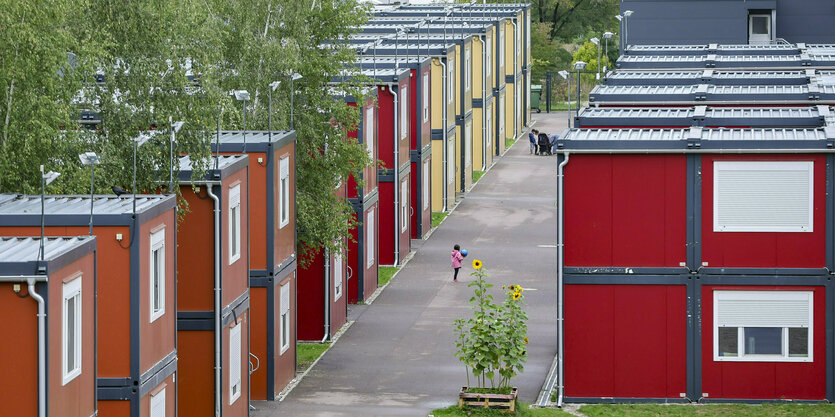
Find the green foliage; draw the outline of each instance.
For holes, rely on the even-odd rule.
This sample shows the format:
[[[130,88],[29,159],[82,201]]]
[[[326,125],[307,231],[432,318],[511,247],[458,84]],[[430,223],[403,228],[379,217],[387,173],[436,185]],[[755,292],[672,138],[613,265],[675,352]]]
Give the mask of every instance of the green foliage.
[[[587,64],[585,71],[581,76],[581,80],[590,83],[596,83],[595,73],[599,70],[602,72],[604,68],[611,68],[611,63],[608,58],[601,52],[600,62],[598,62],[598,46],[589,41],[583,44],[573,55],[572,69],[574,62],[581,61],[588,63]]]
[[[825,404],[773,404],[751,405],[689,405],[657,404],[625,405],[585,405],[580,408],[580,412],[590,417],[642,417],[646,416],[667,417],[711,416],[718,415],[733,417],[828,417],[835,416],[835,405]]]
[[[503,411],[490,409],[478,408],[467,408],[459,409],[458,405],[454,405],[446,408],[433,410],[428,414],[437,417],[505,417],[513,415]],[[516,406],[517,411],[515,416],[520,417],[568,417],[572,415],[555,408],[530,408],[528,404],[517,401]]]
[[[322,355],[330,348],[331,344],[329,341],[325,343],[297,343],[297,372],[302,372],[311,366],[313,362],[317,360]]]
[[[443,220],[443,219],[447,217],[448,213],[446,212],[432,212],[431,215],[431,221],[432,227],[438,227]]]
[[[383,286],[389,283],[393,276],[399,271],[400,267],[391,267],[380,266],[378,269],[378,286]]]
[[[483,175],[484,175],[486,171],[482,171],[474,170],[473,173],[473,183],[478,182]]]
[[[488,382],[490,388],[504,388],[510,386],[510,380],[524,370],[523,365],[527,359],[527,314],[522,307],[524,305],[521,286],[512,285],[508,287],[502,287],[506,298],[499,304],[494,302],[494,297],[488,291],[494,286],[486,281],[487,273],[478,260],[473,260],[475,270],[471,275],[477,278],[467,286],[473,288],[474,294],[469,300],[472,310],[472,317],[465,319],[458,319],[454,322],[458,336],[456,342],[457,351],[456,355],[467,368],[468,386],[472,385],[469,380],[470,372],[476,380],[475,388],[487,388]]]

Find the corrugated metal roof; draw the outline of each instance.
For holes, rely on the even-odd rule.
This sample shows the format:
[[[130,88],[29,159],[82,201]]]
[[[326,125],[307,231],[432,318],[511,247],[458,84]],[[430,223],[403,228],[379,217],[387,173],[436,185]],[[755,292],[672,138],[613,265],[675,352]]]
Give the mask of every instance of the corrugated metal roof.
[[[773,128],[761,129],[736,129],[720,128],[712,129],[696,127],[687,129],[569,129],[565,134],[561,136],[560,141],[677,141],[685,140],[734,141],[823,141],[829,139],[825,128],[803,129],[777,129]]]
[[[5,263],[31,262],[39,260],[40,248],[40,237],[0,237],[0,262]],[[78,236],[76,237],[44,237],[44,260],[51,260],[89,241],[94,237],[86,236]]]
[[[581,109],[578,117],[591,119],[604,118],[616,118],[620,119],[641,118],[668,118],[689,119],[693,117],[694,113],[694,108],[682,108],[678,107],[660,108],[630,107],[631,108],[613,107],[588,107]]]
[[[44,202],[44,213],[48,215],[63,215],[90,214],[90,196],[62,195],[46,195]],[[93,213],[97,215],[128,214],[133,213],[133,196],[127,194],[119,197],[110,195],[94,195]],[[41,214],[41,195],[18,195],[11,199],[0,202],[0,214]],[[142,212],[175,197],[170,195],[154,195],[142,194],[136,196],[136,212]]]
[[[810,54],[802,53],[793,55],[759,55],[755,54],[721,55],[714,54],[702,55],[623,55],[615,62],[618,68],[628,69],[697,68],[786,68],[832,66],[835,62],[835,54],[820,53]]]
[[[827,125],[824,119],[832,114],[829,106],[795,107],[717,107],[698,106],[694,107],[595,107],[582,109],[577,117],[577,127],[630,126],[656,127],[675,126],[776,127],[819,127]]]
[[[761,71],[743,70],[715,70],[711,69],[701,70],[696,69],[690,70],[620,70],[609,72],[604,81],[607,85],[677,85],[702,84],[746,84],[751,85],[758,84],[789,84],[794,85],[807,84],[812,76],[822,77],[815,74],[815,70],[765,70]]]
[[[816,84],[804,85],[713,85],[701,84],[699,85],[650,85],[646,86],[634,85],[599,85],[594,87],[590,93],[589,100],[595,103],[623,103],[636,102],[659,103],[720,102],[747,103],[767,102],[776,103],[804,103],[835,102],[835,86],[821,86]]]
[[[220,155],[219,157],[214,155],[208,160],[206,169],[216,169],[222,170],[230,166],[243,159],[247,158],[247,156],[239,154],[237,155]],[[179,158],[179,172],[189,172],[193,170],[193,162],[190,157],[187,155]],[[217,168],[215,166],[217,162]]]
[[[296,131],[273,131],[271,137],[269,131],[262,131],[246,130],[246,143],[250,144],[257,143],[263,143],[276,142],[287,136],[294,135]],[[233,143],[235,144],[244,142],[244,136],[242,131],[224,131],[220,131],[220,136],[219,140],[221,144]],[[209,138],[214,145],[216,138],[216,132],[211,132]]]

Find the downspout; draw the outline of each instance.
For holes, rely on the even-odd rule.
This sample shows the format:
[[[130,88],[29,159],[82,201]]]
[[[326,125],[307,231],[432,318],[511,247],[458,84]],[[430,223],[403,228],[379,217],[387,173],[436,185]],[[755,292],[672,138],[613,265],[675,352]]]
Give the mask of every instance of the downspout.
[[[558,269],[557,273],[558,295],[558,382],[558,390],[557,407],[562,407],[565,387],[564,378],[564,286],[563,268],[564,258],[564,168],[569,161],[569,152],[564,152],[565,159],[558,166],[558,244]]]
[[[486,57],[486,33],[483,35],[479,35],[482,51],[481,63],[482,75],[482,168],[485,172],[487,169],[487,128],[486,119],[487,113],[486,100],[487,102],[486,67],[485,63]]]
[[[394,165],[392,171],[393,178],[394,196],[395,238],[394,242],[395,246],[393,266],[399,265],[400,247],[400,220],[399,193],[400,189],[399,178],[399,151],[400,131],[398,123],[399,104],[398,95],[394,88],[400,86],[397,84],[390,84],[389,89],[393,97],[394,109],[393,113],[394,117]],[[395,78],[399,69],[397,64],[395,67]]]
[[[221,214],[219,198],[212,191],[214,183],[208,183],[206,186],[208,196],[213,200],[214,206],[214,310],[214,355],[215,365],[214,369],[215,385],[215,411],[214,416],[221,417],[221,401],[222,393],[221,374],[222,370],[221,353],[221,269],[220,259],[221,255],[220,240]]]
[[[37,301],[38,305],[38,397],[38,417],[46,417],[46,359],[46,334],[45,336],[46,320],[45,303],[43,298],[35,291],[35,278],[27,278],[28,290],[31,297]]]
[[[517,70],[518,62],[517,64],[518,53],[517,46],[520,44],[517,38],[519,34],[517,23],[513,19],[509,20],[514,27],[514,46],[513,68],[514,90],[514,103],[513,119],[514,123],[513,128],[513,134],[514,140],[517,136],[517,132],[518,124],[517,116],[518,112],[516,108],[516,104],[517,102],[521,103],[521,99],[516,95],[519,80],[517,78]]]
[[[330,338],[330,328],[331,324],[330,319],[330,289],[331,281],[330,252],[328,249],[324,249],[323,257],[324,269],[324,336],[320,343],[323,343]]]
[[[442,76],[443,83],[442,100],[442,127],[443,149],[442,153],[444,162],[449,165],[449,157],[447,154],[447,112],[448,108],[447,97],[448,82],[447,77],[447,68],[443,60],[439,56],[438,61],[442,68],[443,73]],[[443,174],[443,211],[448,211],[448,167],[444,164],[442,164]]]

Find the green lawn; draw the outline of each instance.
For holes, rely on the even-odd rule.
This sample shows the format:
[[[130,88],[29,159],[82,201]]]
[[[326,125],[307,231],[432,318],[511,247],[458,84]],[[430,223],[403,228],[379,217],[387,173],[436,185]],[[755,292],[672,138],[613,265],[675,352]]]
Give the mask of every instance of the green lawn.
[[[432,212],[431,215],[431,223],[432,227],[436,227],[440,225],[441,221],[449,214],[446,212]]]
[[[825,417],[835,416],[835,405],[821,404],[812,405],[802,404],[728,405],[676,405],[643,404],[639,405],[583,405],[579,411],[589,417],[673,417],[712,416],[717,415],[733,417]]]
[[[437,417],[464,417],[468,416],[473,417],[502,417],[513,416],[510,414],[504,413],[493,410],[487,410],[475,408],[469,408],[465,410],[460,410],[456,404],[446,408],[434,410],[428,414]],[[569,417],[571,414],[552,408],[534,408],[532,409],[528,408],[528,404],[517,402],[517,412],[514,416],[521,417]]]
[[[306,369],[330,347],[330,342],[324,343],[297,343],[297,372],[302,372]]]
[[[382,286],[387,284],[391,279],[395,273],[399,270],[399,267],[390,267],[380,266],[378,270],[378,286]]]
[[[487,171],[473,171],[473,183],[477,182],[485,173]]]
[[[510,139],[506,138],[505,141],[505,148],[507,149],[511,147],[516,141],[516,139]]]

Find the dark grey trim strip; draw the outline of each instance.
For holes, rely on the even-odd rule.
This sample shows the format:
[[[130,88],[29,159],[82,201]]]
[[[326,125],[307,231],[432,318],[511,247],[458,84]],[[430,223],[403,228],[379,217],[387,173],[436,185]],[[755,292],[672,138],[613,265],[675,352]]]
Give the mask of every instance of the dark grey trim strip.
[[[431,141],[432,140],[443,140],[443,129],[431,129],[430,134]]]
[[[251,288],[265,288],[271,286],[271,278],[265,277],[251,277],[249,281],[250,287]]]
[[[129,266],[130,270],[129,279],[129,306],[130,316],[129,321],[130,340],[129,365],[130,375],[133,383],[138,383],[141,374],[140,361],[140,356],[142,345],[140,334],[141,321],[140,282],[140,253],[141,255],[140,245],[141,237],[138,236],[140,228],[138,222],[134,221],[130,228],[130,255]],[[138,404],[132,403],[131,408],[138,408]],[[175,310],[176,306],[172,306],[172,310]]]
[[[131,378],[97,378],[97,386],[101,388],[104,387],[125,387],[130,386],[131,382]]]
[[[684,267],[637,267],[633,268],[629,267],[570,267],[566,266],[563,271],[567,274],[587,274],[606,275],[613,274],[636,275],[669,275],[686,274],[690,272],[688,268]]]
[[[162,359],[155,364],[149,369],[141,375],[140,379],[140,383],[143,383],[152,377],[153,375],[158,373],[167,366],[168,366],[171,361],[176,361],[177,355],[177,351],[173,350]]]
[[[377,177],[378,182],[393,182],[394,180],[393,170],[389,169],[378,169],[378,179]]]
[[[751,285],[768,286],[826,286],[830,281],[829,274],[817,276],[804,276],[800,275],[790,276],[778,276],[744,275],[726,276],[716,275],[701,275],[699,280],[702,285],[730,285],[747,286]]]
[[[421,161],[421,155],[419,150],[413,150],[415,149],[411,150],[410,151],[410,162],[413,163],[420,163]]]
[[[177,320],[177,331],[214,331],[214,324],[213,319],[193,319]]]
[[[703,267],[697,271],[702,275],[706,276],[711,275],[721,275],[725,276],[732,275],[780,275],[784,276],[791,275],[798,275],[809,276],[830,274],[826,268],[719,268]]]
[[[563,401],[570,403],[581,403],[604,404],[620,404],[643,403],[689,403],[690,401],[685,398],[630,398],[626,397],[624,398],[602,397],[565,397]]]
[[[250,305],[249,298],[249,294],[247,290],[246,296],[248,297],[236,304],[234,308],[230,308],[228,311],[225,310],[222,315],[222,326],[225,327],[234,321],[236,321],[238,317],[242,316],[244,312],[248,310]]]
[[[177,314],[177,321],[184,320],[194,320],[213,319],[213,311],[178,311]]]
[[[257,277],[265,277],[268,275],[266,270],[262,270],[258,269],[259,270],[254,269],[250,269],[249,274],[250,278]]]
[[[176,372],[177,368],[177,361],[176,352],[174,352],[174,357],[166,364],[158,372],[146,379],[139,385],[138,396],[140,399],[147,394],[167,378]]]
[[[481,98],[473,98],[472,100],[472,104],[473,108],[483,108],[484,106],[484,100]]]
[[[133,399],[133,393],[132,388],[128,386],[120,387],[103,387],[99,386],[96,390],[98,401],[125,401]]]
[[[826,290],[826,298],[827,306],[825,316],[826,355],[826,390],[827,400],[832,402],[835,397],[835,357],[835,329],[835,314],[833,313],[835,310],[835,284],[830,280]]]
[[[686,285],[690,279],[689,275],[593,275],[583,275],[565,274],[564,281],[566,285]]]

